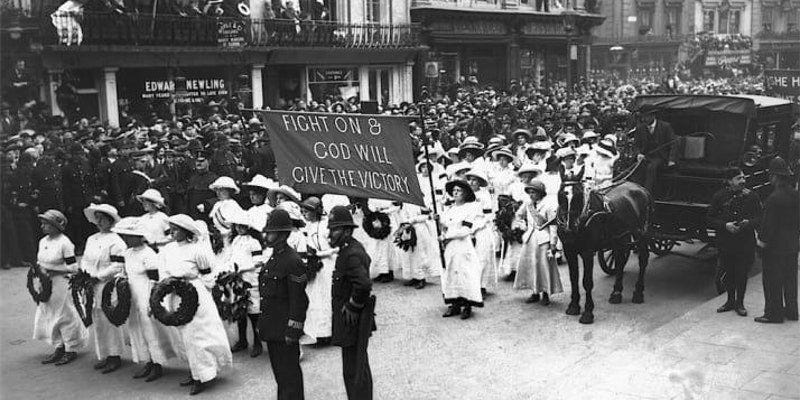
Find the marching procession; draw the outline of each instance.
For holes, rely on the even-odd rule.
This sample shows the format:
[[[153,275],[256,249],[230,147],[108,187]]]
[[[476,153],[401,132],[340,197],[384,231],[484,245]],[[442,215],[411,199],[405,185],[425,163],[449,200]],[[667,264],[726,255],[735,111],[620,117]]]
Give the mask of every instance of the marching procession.
[[[619,186],[620,162],[647,163],[640,176],[644,188],[653,188],[661,170],[675,161],[672,127],[649,112],[631,114],[627,107],[638,91],[634,86],[616,88],[594,81],[578,92],[499,91],[468,86],[452,88],[454,94],[384,109],[385,114],[418,116],[409,123],[417,181],[424,196],[424,204],[323,193],[301,193],[284,182],[286,172],[277,167],[269,133],[256,112],[223,109],[211,103],[206,117],[130,122],[127,129],[108,129],[84,118],[68,128],[48,128],[28,119],[17,133],[5,139],[3,153],[3,266],[29,265],[28,287],[37,304],[33,337],[54,347],[42,363],[62,366],[75,360],[79,352],[94,350],[96,370],[105,375],[120,369],[129,344],[132,361],[140,365],[133,378],[153,381],[162,377],[164,363],[178,358],[188,365],[188,376],[179,383],[196,395],[236,360],[232,354],[249,350],[250,357],[260,357],[265,343],[281,400],[303,398],[302,353],[327,344],[341,347],[343,373],[348,399],[372,399],[372,379],[366,346],[375,326],[372,284],[401,280],[406,287],[422,291],[438,278],[444,304],[442,317],[472,318],[475,308],[491,309],[491,298],[501,284],[510,284],[526,301],[546,307],[565,290],[557,265],[570,260],[571,301],[565,311],[587,324],[594,321],[591,287],[584,276],[585,308],[580,307],[578,256],[570,236],[575,210],[568,205]],[[766,219],[775,224],[797,198],[794,174],[786,162],[770,168],[783,191],[771,204]],[[716,221],[734,237],[754,236],[761,210],[757,198],[745,221],[729,226],[725,215],[715,215]],[[796,285],[777,301],[773,296],[763,322],[775,322],[779,308],[788,320],[797,320]],[[742,269],[732,269],[728,302],[720,310],[742,312]],[[761,238],[769,241],[798,229],[784,227]],[[634,292],[634,303],[644,302],[641,281]],[[722,250],[723,260],[742,261]],[[798,250],[780,248],[773,257]],[[326,105],[316,104],[310,110],[327,110]],[[298,102],[292,111],[307,109]],[[616,287],[611,302],[622,291]]]

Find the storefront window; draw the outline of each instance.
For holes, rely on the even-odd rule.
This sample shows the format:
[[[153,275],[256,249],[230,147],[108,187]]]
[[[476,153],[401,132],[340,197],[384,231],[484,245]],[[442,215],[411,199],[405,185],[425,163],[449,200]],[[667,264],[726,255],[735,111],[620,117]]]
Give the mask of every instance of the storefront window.
[[[380,23],[380,14],[381,0],[365,0],[365,11],[366,21],[372,23]]]
[[[381,68],[382,69],[369,69],[369,100],[373,101],[377,101],[379,105],[385,106],[389,103],[390,87],[389,70]]]
[[[638,10],[639,32],[641,34],[646,34],[652,31],[654,10],[653,8],[642,8]]]
[[[715,10],[705,10],[703,13],[703,30],[706,32],[716,32],[716,14]]]
[[[321,102],[328,98],[335,99],[339,98],[346,100],[350,98],[359,96],[359,71],[357,67],[340,67],[336,68],[309,68],[308,73],[308,85],[313,100]]]
[[[667,27],[669,35],[677,35],[681,34],[681,21],[682,7],[678,6],[674,6],[667,9],[668,17],[668,25]]]

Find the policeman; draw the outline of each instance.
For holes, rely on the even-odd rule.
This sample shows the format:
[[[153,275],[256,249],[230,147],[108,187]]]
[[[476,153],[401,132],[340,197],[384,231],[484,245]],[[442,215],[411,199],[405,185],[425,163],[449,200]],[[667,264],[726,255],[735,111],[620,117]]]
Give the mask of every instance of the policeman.
[[[265,239],[266,245],[273,248],[273,254],[259,273],[259,288],[261,295],[261,315],[258,325],[260,339],[266,342],[273,373],[277,383],[279,400],[291,400],[304,399],[303,376],[299,361],[300,356],[299,339],[303,334],[303,328],[308,306],[308,300],[305,290],[307,282],[306,268],[300,257],[293,248],[287,244],[287,239],[293,227],[289,214],[284,210],[278,209],[271,213],[265,229]]]
[[[744,298],[747,280],[747,273],[754,260],[756,247],[755,230],[759,223],[762,213],[762,207],[758,195],[745,187],[745,177],[740,169],[734,169],[728,172],[727,187],[721,189],[712,197],[708,217],[717,234],[717,246],[719,250],[719,260],[726,273],[727,301],[716,312],[724,312],[734,310],[739,316],[746,316],[747,312],[744,306]]]
[[[347,207],[343,206],[335,206],[330,213],[328,222],[330,246],[334,248],[340,248],[333,273],[333,285],[332,289],[333,307],[332,344],[342,347],[342,360],[344,381],[349,400],[372,400],[372,380],[367,351],[368,338],[374,328],[373,316],[374,306],[374,296],[370,296],[371,284],[369,277],[370,258],[359,241],[351,236],[356,225]]]

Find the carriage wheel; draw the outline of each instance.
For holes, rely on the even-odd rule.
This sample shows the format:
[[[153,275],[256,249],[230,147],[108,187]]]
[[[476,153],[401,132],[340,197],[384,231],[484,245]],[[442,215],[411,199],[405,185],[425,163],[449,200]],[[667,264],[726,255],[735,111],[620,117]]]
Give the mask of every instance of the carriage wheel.
[[[597,252],[597,259],[600,267],[602,271],[609,275],[613,275],[616,269],[615,260],[613,256],[613,252],[610,248],[606,250],[601,250]],[[624,253],[624,263],[628,263],[627,262],[630,256],[631,251],[629,248],[625,248]]]
[[[662,256],[670,253],[677,243],[677,242],[673,240],[663,239],[654,239],[649,242],[648,246],[650,251],[658,256]]]

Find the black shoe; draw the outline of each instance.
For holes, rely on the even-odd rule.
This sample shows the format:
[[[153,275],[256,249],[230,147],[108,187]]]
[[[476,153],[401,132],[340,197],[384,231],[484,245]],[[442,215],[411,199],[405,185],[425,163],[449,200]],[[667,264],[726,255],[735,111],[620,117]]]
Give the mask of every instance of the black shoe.
[[[239,340],[231,349],[231,353],[239,352],[248,348],[248,343],[247,341]]]
[[[758,317],[754,318],[754,321],[760,323],[783,323],[783,319],[773,318],[766,315],[765,315]]]
[[[133,379],[140,379],[146,377],[151,373],[153,366],[152,362],[148,362],[144,367],[133,375]]]
[[[156,380],[163,376],[163,372],[161,364],[153,363],[151,369],[150,374],[146,377],[145,382],[151,382]]]
[[[743,317],[747,316],[747,310],[742,306],[737,306],[735,309],[736,314]]]
[[[250,356],[251,358],[255,358],[262,354],[263,350],[262,345],[258,342],[256,342],[253,347],[251,351]]]
[[[194,384],[195,380],[193,379],[191,375],[190,374],[187,378],[179,382],[179,386],[184,387],[190,386]]]
[[[77,353],[75,352],[65,352],[61,358],[53,364],[59,366],[65,365],[70,363],[76,359],[77,359]]]
[[[472,315],[471,306],[467,305],[469,306],[465,306],[462,311],[460,317],[463,320],[465,320],[471,317]]]
[[[93,368],[96,370],[101,370],[105,368],[109,361],[110,356],[96,363]]]
[[[421,280],[418,280],[415,286],[414,285],[415,289],[421,289],[425,288],[426,284],[426,280],[424,279]]]
[[[389,283],[393,281],[394,279],[394,275],[392,271],[388,272],[390,273],[387,273],[383,281],[381,282],[385,283]]]
[[[510,274],[503,278],[503,281],[508,282],[513,282],[515,279],[516,275],[516,271],[511,271]]]
[[[403,282],[403,286],[409,287],[414,286],[417,284],[418,280],[416,279],[412,279],[408,281],[407,280],[404,284]]]
[[[383,274],[379,274],[377,277],[373,278],[373,281],[379,283],[383,283],[387,282],[385,280],[387,276],[387,274],[381,273]]]
[[[532,294],[530,297],[525,300],[525,303],[529,304],[536,303],[540,301],[540,295],[538,294]]]
[[[733,310],[735,309],[735,306],[733,304],[725,302],[727,303],[724,304],[716,310],[718,312],[716,313],[721,313]]]
[[[200,380],[195,380],[192,385],[189,394],[191,395],[195,395],[200,393],[204,391],[205,387],[205,383],[198,381]]]
[[[543,306],[548,306],[552,303],[551,302],[547,293],[544,293],[543,292],[542,297],[540,304]]]
[[[64,347],[57,347],[54,352],[41,361],[42,364],[49,364],[54,363],[63,357],[65,351]]]
[[[444,317],[449,317],[453,316],[458,315],[462,312],[460,307],[451,305],[452,306],[449,306],[447,311],[441,316]]]
[[[108,374],[115,371],[121,367],[121,358],[118,356],[110,356],[108,359],[108,363],[107,363],[105,368],[102,370],[102,374]]]
[[[798,314],[792,314],[794,315],[786,316],[785,318],[786,320],[793,321],[798,321]]]

